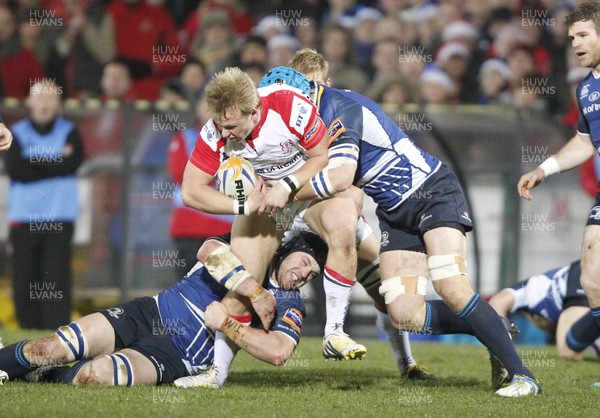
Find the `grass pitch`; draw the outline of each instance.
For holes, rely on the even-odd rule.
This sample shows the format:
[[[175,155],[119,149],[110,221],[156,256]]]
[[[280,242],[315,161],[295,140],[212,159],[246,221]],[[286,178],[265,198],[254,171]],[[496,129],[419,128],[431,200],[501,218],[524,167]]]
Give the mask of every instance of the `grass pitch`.
[[[518,417],[580,417],[597,416],[600,405],[600,389],[591,388],[592,383],[600,380],[600,362],[593,360],[569,364],[558,361],[554,346],[516,346],[520,355],[542,383],[544,394],[531,398],[505,399],[495,396],[490,384],[490,370],[486,352],[482,346],[429,343],[413,343],[413,353],[419,362],[429,367],[439,378],[434,382],[417,382],[401,380],[392,355],[386,343],[374,340],[364,341],[369,353],[363,361],[327,362],[321,358],[321,339],[303,338],[292,358],[284,366],[277,368],[254,359],[242,352],[236,357],[227,385],[219,391],[182,389],[172,387],[108,388],[77,387],[62,385],[9,382],[0,388],[0,417],[145,417],[379,417]],[[4,343],[12,343],[24,338],[34,338],[47,333],[2,331]]]

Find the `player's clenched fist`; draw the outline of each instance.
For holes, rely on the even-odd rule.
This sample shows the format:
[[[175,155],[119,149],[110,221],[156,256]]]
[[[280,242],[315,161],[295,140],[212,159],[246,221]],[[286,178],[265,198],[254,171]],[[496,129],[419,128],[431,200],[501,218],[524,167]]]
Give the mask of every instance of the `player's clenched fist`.
[[[208,328],[215,330],[220,330],[228,315],[226,308],[222,303],[215,301],[206,307],[205,314],[205,323]]]

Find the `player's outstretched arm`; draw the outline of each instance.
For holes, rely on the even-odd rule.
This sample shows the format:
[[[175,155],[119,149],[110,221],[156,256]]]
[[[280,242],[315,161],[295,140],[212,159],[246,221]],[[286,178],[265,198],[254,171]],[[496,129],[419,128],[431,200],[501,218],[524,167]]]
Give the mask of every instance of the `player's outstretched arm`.
[[[540,166],[522,176],[519,181],[517,187],[520,197],[530,200],[534,197],[530,194],[530,190],[536,187],[546,179],[550,175],[569,170],[581,164],[593,155],[595,150],[589,136],[576,134],[554,155],[545,160]]]
[[[282,333],[253,328],[243,324],[228,315],[226,308],[221,302],[213,302],[206,308],[205,315],[206,324],[209,328],[223,332],[227,337],[233,341],[240,347],[256,358],[277,366],[283,365],[293,352],[295,348],[293,341]]]

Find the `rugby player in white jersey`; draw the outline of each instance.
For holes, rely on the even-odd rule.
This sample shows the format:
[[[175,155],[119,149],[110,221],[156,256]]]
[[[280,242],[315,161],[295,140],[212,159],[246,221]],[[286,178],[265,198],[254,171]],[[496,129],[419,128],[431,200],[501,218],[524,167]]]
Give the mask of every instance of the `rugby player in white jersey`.
[[[205,212],[236,215],[232,230],[231,248],[253,277],[262,277],[285,231],[290,227],[295,215],[299,213],[308,225],[326,241],[330,249],[325,268],[327,303],[327,317],[322,354],[329,359],[349,359],[360,358],[366,354],[366,348],[352,340],[342,329],[355,279],[356,267],[356,252],[355,239],[358,211],[351,199],[335,198],[313,203],[309,201],[291,202],[295,192],[328,163],[326,129],[312,102],[298,89],[279,85],[257,90],[251,79],[238,68],[228,68],[216,75],[204,90],[211,118],[201,130],[196,145],[184,172],[182,191],[183,200],[186,205]],[[210,187],[221,162],[229,156],[239,156],[251,162],[257,175],[267,180],[258,182],[257,189],[265,194],[251,194],[245,203],[231,198]],[[265,295],[258,284],[235,275],[226,281],[225,285],[239,294],[250,298],[253,307],[263,320],[265,327],[270,321],[274,303],[271,297]]]

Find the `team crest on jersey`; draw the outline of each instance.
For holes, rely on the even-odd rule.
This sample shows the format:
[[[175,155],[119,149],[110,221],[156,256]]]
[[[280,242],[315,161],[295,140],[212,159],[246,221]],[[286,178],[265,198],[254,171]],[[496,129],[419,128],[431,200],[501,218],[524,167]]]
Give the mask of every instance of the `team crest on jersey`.
[[[598,100],[599,97],[600,99],[600,92],[594,91],[589,95],[588,100],[592,102]]]
[[[339,118],[336,118],[330,125],[328,131],[329,129],[329,138],[330,136],[329,143],[330,143],[334,142],[342,133],[346,131],[346,129],[343,124]]]
[[[283,321],[291,326],[299,333],[300,333],[303,322],[303,315],[298,309],[294,308],[289,308],[285,313],[282,319]]]
[[[200,136],[206,144],[210,147],[212,151],[217,151],[217,145],[219,138],[220,140],[220,135],[216,129],[214,122],[211,120],[205,124],[201,130]]]
[[[289,139],[284,142],[280,144],[281,149],[282,153],[286,155],[287,156],[291,155],[295,150],[295,145],[293,140]]]

